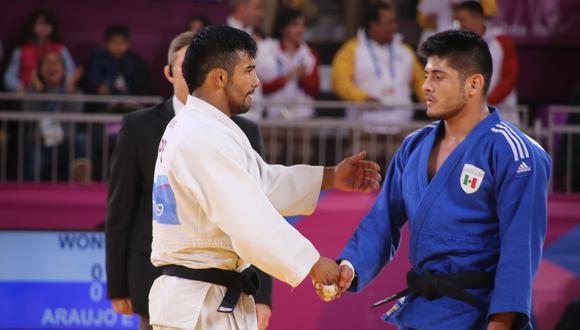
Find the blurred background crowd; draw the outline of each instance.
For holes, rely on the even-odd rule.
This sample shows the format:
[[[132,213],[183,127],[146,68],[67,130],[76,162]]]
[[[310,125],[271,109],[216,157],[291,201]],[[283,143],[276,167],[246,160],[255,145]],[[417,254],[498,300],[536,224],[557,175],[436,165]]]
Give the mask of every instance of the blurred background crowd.
[[[500,107],[504,118],[540,134],[550,121],[549,111],[554,104],[580,104],[578,74],[580,70],[580,4],[570,0],[517,1],[405,0],[380,1],[330,0],[136,1],[102,1],[98,3],[29,0],[3,2],[0,24],[0,62],[1,84],[0,109],[6,112],[23,111],[28,112],[90,114],[101,113],[116,114],[128,112],[171,95],[172,91],[163,76],[167,47],[172,37],[185,30],[195,31],[208,24],[226,24],[245,30],[258,41],[257,70],[262,85],[248,118],[258,121],[288,121],[294,130],[290,137],[280,129],[264,129],[268,160],[289,163],[300,160],[311,163],[326,162],[312,145],[314,140],[319,142],[325,130],[302,129],[298,123],[326,117],[360,121],[367,128],[362,132],[376,135],[359,140],[363,148],[371,140],[381,149],[382,143],[404,133],[411,123],[426,119],[421,108],[423,71],[423,62],[415,53],[420,42],[435,32],[453,28],[470,30],[479,34],[488,42],[493,56],[494,71],[488,102]],[[78,118],[67,122],[44,117],[19,123],[1,117],[0,141],[7,151],[2,153],[3,180],[106,180],[107,164],[102,161],[112,151],[120,119],[93,125]],[[551,139],[553,156],[564,157],[561,164],[575,161],[567,152],[575,150],[573,137]],[[554,117],[555,123],[575,125],[578,121],[574,112]],[[334,134],[335,148],[348,149],[353,146],[344,135]],[[560,179],[562,185],[578,190],[577,183],[565,183],[567,177]],[[289,149],[302,151],[288,157]],[[319,101],[340,101],[332,106]],[[88,95],[110,97],[90,99]]]

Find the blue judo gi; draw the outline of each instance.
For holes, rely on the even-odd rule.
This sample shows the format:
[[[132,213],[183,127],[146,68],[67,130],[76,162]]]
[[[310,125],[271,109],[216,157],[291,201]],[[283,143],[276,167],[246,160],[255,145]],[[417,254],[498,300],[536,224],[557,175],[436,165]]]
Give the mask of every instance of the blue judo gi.
[[[494,289],[466,289],[479,300],[479,308],[445,296],[432,300],[415,295],[403,298],[384,316],[384,320],[404,328],[429,329],[473,329],[484,328],[492,314],[503,312],[518,312],[515,328],[530,327],[532,283],[540,261],[547,223],[547,191],[551,168],[551,160],[541,146],[512,125],[502,120],[495,108],[490,107],[490,112],[453,151],[430,181],[428,177],[429,156],[438,133],[445,129],[443,120],[429,125],[409,135],[395,155],[388,169],[383,187],[371,210],[364,218],[338,258],[352,262],[357,274],[349,291],[360,292],[381,270],[394,255],[399,245],[401,227],[408,221],[410,232],[410,262],[415,273],[451,274],[474,271],[495,273]]]

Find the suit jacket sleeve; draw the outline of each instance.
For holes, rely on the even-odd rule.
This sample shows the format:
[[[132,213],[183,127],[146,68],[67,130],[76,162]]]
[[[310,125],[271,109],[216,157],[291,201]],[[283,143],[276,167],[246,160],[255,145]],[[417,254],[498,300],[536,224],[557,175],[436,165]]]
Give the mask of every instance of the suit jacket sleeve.
[[[106,243],[107,298],[120,298],[129,296],[127,277],[127,257],[130,231],[134,221],[135,211],[138,206],[139,187],[140,175],[138,160],[135,145],[130,133],[131,129],[126,117],[124,117],[121,130],[111,158],[111,166],[109,182],[108,204],[105,229]]]

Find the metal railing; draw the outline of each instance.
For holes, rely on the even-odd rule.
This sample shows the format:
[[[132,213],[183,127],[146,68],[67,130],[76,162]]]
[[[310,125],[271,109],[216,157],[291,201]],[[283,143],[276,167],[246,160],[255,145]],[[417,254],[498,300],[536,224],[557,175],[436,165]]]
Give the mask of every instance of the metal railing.
[[[120,124],[121,114],[98,114],[81,112],[85,105],[90,105],[106,112],[133,110],[147,105],[158,104],[164,100],[161,96],[104,95],[31,93],[12,93],[0,92],[0,100],[6,106],[24,108],[24,111],[5,109],[1,112],[0,131],[0,182],[11,178],[18,181],[29,180],[37,181],[42,180],[56,181],[73,179],[72,163],[77,157],[77,151],[83,149],[83,161],[75,164],[84,164],[85,172],[92,172],[91,164],[92,158],[98,158],[102,163],[95,167],[101,173],[85,173],[86,180],[93,178],[103,180],[107,177],[110,153],[110,141],[107,126],[113,129]],[[67,112],[30,112],[28,107],[41,108],[51,103],[76,104]],[[100,137],[98,146],[101,150],[100,155],[94,156],[95,139]],[[52,139],[50,148],[41,146]],[[43,159],[47,159],[50,164],[43,164]],[[68,165],[61,165],[67,159]],[[45,172],[45,165],[49,167]]]
[[[362,103],[331,101],[320,101],[308,104],[318,110],[326,110],[326,114],[332,113],[334,109],[346,117],[317,117],[306,120],[262,119],[258,117],[264,138],[265,150],[264,158],[269,162],[286,164],[305,163],[317,165],[325,165],[334,164],[345,157],[363,149],[367,150],[370,158],[385,166],[407,134],[431,122],[424,115],[425,106],[421,104],[393,105],[387,106],[376,103]],[[59,113],[16,111],[0,112],[0,131],[4,132],[4,137],[0,136],[0,182],[11,180],[22,181],[26,180],[73,181],[76,177],[72,164],[79,158],[86,158],[91,166],[90,177],[84,176],[85,180],[107,181],[111,151],[115,143],[116,133],[110,126],[119,126],[122,114]],[[370,122],[362,120],[363,113],[390,108],[404,108],[423,119],[392,123]],[[63,128],[63,142],[57,146],[43,146],[44,138],[39,123],[59,123]],[[135,101],[137,98],[117,97],[99,97],[95,99],[68,95],[64,97],[49,96],[51,100],[76,102],[80,101],[119,102]],[[255,103],[253,109],[260,109],[276,106],[296,106],[298,103]],[[527,107],[517,107],[523,122],[527,115]],[[159,98],[143,98],[138,100],[143,103],[161,100]],[[47,159],[41,166],[37,164],[44,155]],[[0,93],[0,99],[10,97],[7,93]],[[76,151],[83,149],[82,156]]]
[[[106,124],[120,124],[122,115],[118,114],[52,113],[26,112],[0,112],[0,128],[5,134],[4,140],[0,145],[0,183],[12,178],[18,181],[28,180],[33,181],[49,180],[54,182],[63,180],[62,175],[58,174],[63,170],[59,160],[63,157],[68,160],[69,167],[65,171],[67,181],[73,181],[73,171],[71,167],[78,149],[84,148],[85,157],[89,159],[94,166],[100,160],[99,173],[92,173],[91,178],[103,182],[107,177],[111,147],[109,136],[106,132]],[[40,155],[46,148],[42,146],[41,133],[38,123],[42,120],[60,124],[64,127],[63,132],[67,137],[60,145],[49,147],[50,161],[48,177],[41,174]],[[16,172],[9,176],[8,171],[11,167]],[[97,145],[101,155],[96,154],[94,148]],[[32,166],[29,172],[25,173],[26,166]],[[78,136],[84,136],[80,146]],[[95,139],[100,137],[99,144],[95,144]],[[67,147],[66,151],[62,150],[61,146]],[[88,176],[85,180],[80,181],[91,180]],[[33,153],[37,156],[29,156]],[[61,153],[65,153],[64,157]]]
[[[160,96],[144,96],[122,95],[101,95],[79,94],[61,94],[39,93],[24,93],[0,92],[0,100],[11,101],[53,101],[72,102],[95,103],[131,103],[145,105],[161,103],[164,99]]]
[[[579,192],[580,175],[577,171],[580,164],[580,153],[574,151],[575,145],[577,149],[580,148],[580,118],[580,106],[554,105],[548,109],[548,122],[547,129],[540,134],[547,139],[547,149],[553,161],[553,178],[550,185],[550,191],[554,191],[554,180],[560,184],[559,191],[562,187],[566,193],[570,193],[574,191]],[[557,122],[556,118],[559,114],[562,118],[562,122]],[[571,122],[571,116],[576,116],[576,122]],[[573,187],[575,181],[577,186]],[[576,165],[576,171],[573,170]]]

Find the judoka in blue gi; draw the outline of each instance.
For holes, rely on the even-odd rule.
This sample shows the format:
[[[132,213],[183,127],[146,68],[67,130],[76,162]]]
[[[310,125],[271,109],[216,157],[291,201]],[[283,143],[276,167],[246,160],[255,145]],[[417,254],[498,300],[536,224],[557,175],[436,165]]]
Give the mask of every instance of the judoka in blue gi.
[[[492,59],[486,42],[471,32],[445,31],[430,37],[420,48],[426,58],[424,90],[426,94],[427,116],[440,120],[409,135],[395,155],[387,172],[383,187],[370,212],[366,215],[340,255],[341,274],[338,280],[339,294],[346,290],[356,292],[362,291],[394,255],[400,243],[401,227],[408,222],[410,231],[410,261],[413,269],[407,274],[407,288],[394,297],[400,299],[384,316],[385,320],[404,329],[530,329],[532,283],[540,261],[547,222],[547,187],[551,171],[551,160],[541,146],[502,118],[499,110],[487,105],[486,97],[492,72]]]

